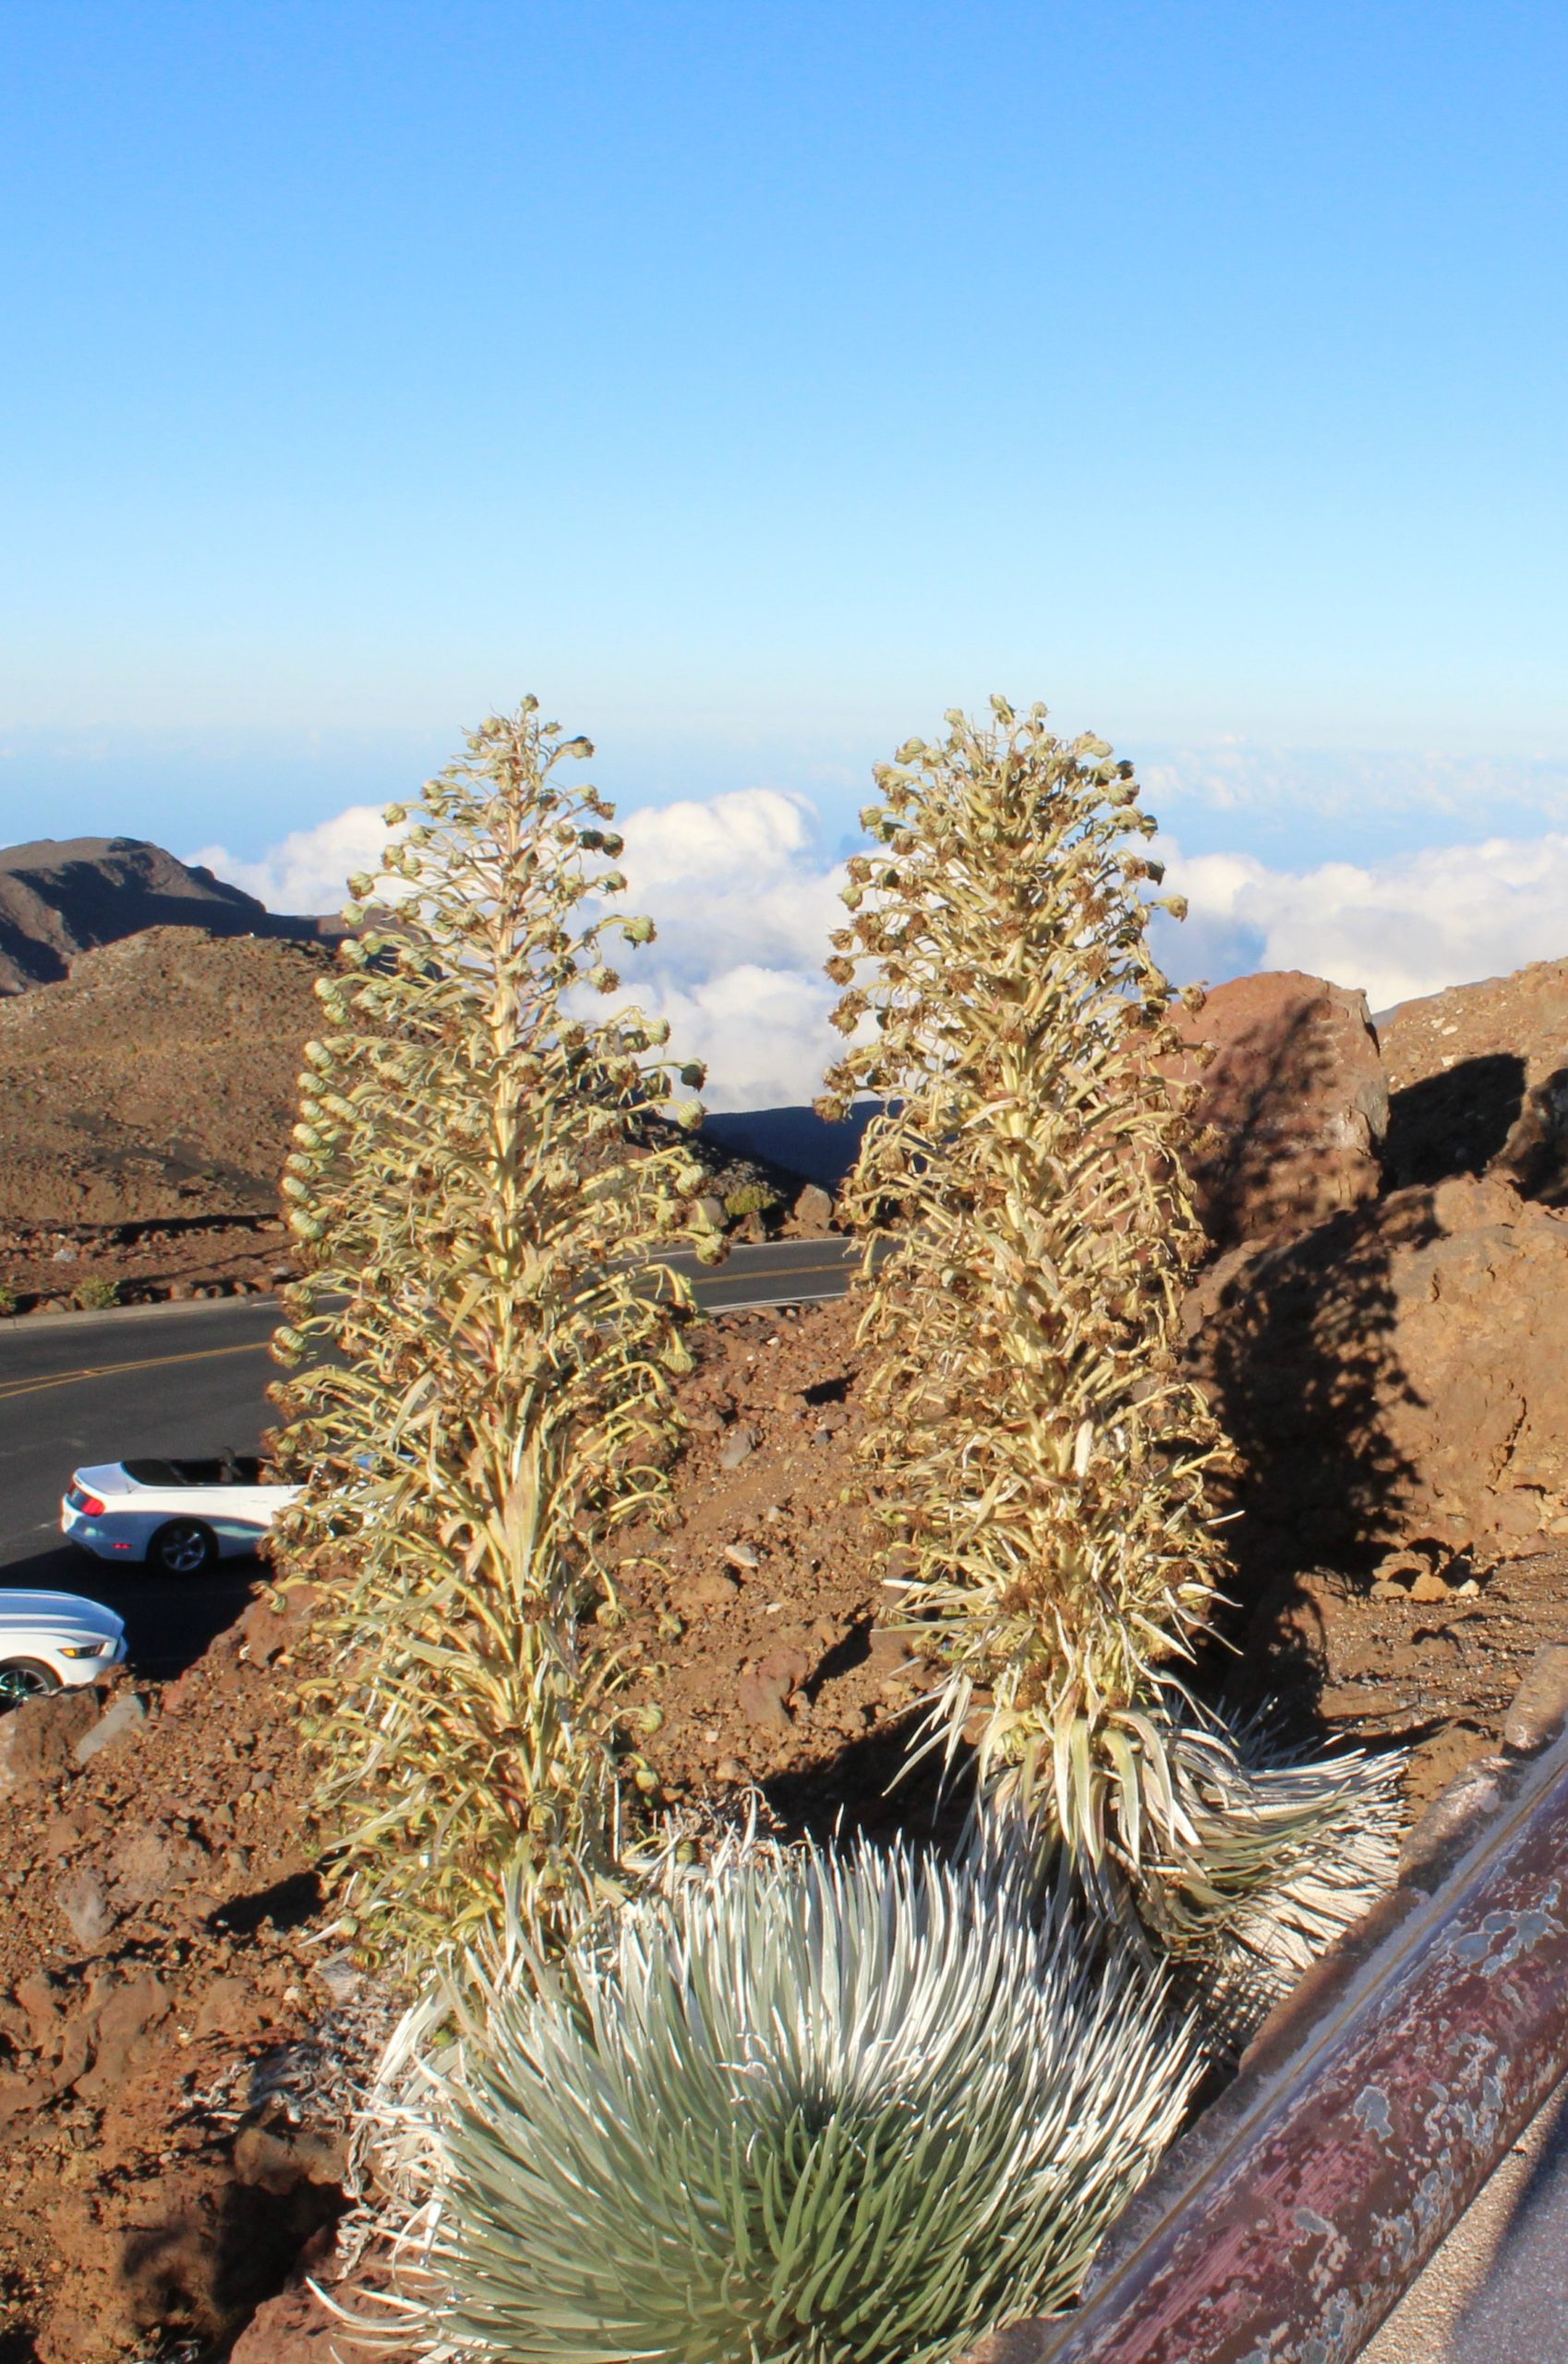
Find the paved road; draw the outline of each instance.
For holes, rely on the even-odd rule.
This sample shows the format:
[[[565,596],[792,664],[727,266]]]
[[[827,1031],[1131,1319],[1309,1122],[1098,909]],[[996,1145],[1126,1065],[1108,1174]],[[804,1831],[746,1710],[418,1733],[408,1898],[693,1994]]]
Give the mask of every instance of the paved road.
[[[247,1298],[96,1315],[29,1318],[0,1329],[0,1584],[78,1591],[105,1602],[125,1619],[134,1666],[146,1673],[172,1673],[194,1658],[243,1608],[258,1578],[254,1562],[234,1562],[190,1586],[137,1568],[115,1569],[65,1543],[58,1531],[59,1498],[75,1465],[142,1454],[253,1450],[270,1414],[263,1392],[273,1371],[265,1345],[279,1317],[275,1301]]]
[[[1561,2364],[1568,2350],[1568,2089],[1560,2087],[1505,2158],[1360,2358],[1360,2364]]]
[[[134,1665],[150,1675],[178,1671],[239,1613],[258,1580],[254,1562],[233,1562],[194,1584],[96,1562],[63,1541],[58,1530],[59,1497],[74,1466],[141,1455],[253,1451],[271,1416],[264,1391],[275,1373],[265,1348],[279,1314],[275,1299],[258,1297],[23,1320],[0,1326],[0,1584],[79,1591],[103,1600],[125,1618]],[[843,1295],[854,1254],[846,1241],[831,1237],[736,1248],[726,1265],[710,1271],[683,1257],[701,1303],[715,1314]]]
[[[669,1262],[691,1280],[698,1304],[711,1314],[827,1300],[845,1295],[859,1252],[857,1246],[840,1236],[813,1239],[783,1240],[734,1248],[724,1266],[705,1268],[687,1253],[671,1256]]]

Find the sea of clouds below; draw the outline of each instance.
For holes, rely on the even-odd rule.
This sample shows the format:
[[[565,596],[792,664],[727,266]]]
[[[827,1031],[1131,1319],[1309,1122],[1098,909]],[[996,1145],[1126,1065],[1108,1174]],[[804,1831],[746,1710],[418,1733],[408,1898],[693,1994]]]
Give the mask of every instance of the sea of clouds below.
[[[755,1108],[810,1101],[839,1042],[826,1022],[837,994],[822,974],[829,931],[840,922],[843,864],[824,855],[811,802],[783,790],[751,788],[633,812],[621,819],[629,908],[654,917],[657,941],[622,962],[628,988],[645,1011],[669,1019],[674,1048],[708,1065],[707,1104],[717,1109]],[[1263,969],[1297,969],[1365,989],[1373,1009],[1568,952],[1568,833],[1446,846],[1368,867],[1337,861],[1301,870],[1272,868],[1245,851],[1188,855],[1168,833],[1154,844],[1167,866],[1166,890],[1186,895],[1190,913],[1183,926],[1156,916],[1154,948],[1173,978],[1213,982]],[[190,857],[280,911],[323,912],[339,907],[350,871],[376,869],[386,832],[378,807],[358,804],[246,862],[215,844]]]

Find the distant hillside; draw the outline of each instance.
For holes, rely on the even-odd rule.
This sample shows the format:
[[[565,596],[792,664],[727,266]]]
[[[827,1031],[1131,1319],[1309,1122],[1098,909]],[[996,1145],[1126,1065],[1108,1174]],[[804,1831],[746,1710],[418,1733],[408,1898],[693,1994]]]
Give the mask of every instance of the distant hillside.
[[[83,838],[61,841],[48,839],[0,850],[0,995],[14,995],[65,978],[76,955],[157,927],[195,926],[215,935],[252,935],[310,941],[337,935],[338,923],[274,915],[254,898],[219,880],[204,867],[189,867],[155,844],[127,838]]]
[[[92,1224],[272,1214],[295,1109],[301,1047],[320,1016],[313,986],[333,963],[320,945],[220,937],[199,926],[152,929],[78,955],[68,978],[0,1002],[0,1223]]]
[[[727,1154],[758,1159],[835,1192],[855,1164],[864,1129],[876,1110],[870,1101],[855,1107],[846,1120],[827,1122],[807,1105],[790,1105],[754,1111],[710,1112],[704,1119],[702,1134]]]
[[[67,976],[0,999],[0,1235],[11,1228],[247,1222],[276,1215],[279,1175],[290,1143],[303,1043],[320,1021],[315,985],[336,966],[331,947],[320,941],[266,941],[260,931],[186,924],[151,928],[78,953]],[[706,1190],[722,1204],[739,1194],[779,1221],[799,1195],[799,1180],[739,1145],[698,1142],[695,1154],[707,1170]],[[214,906],[192,895],[184,907],[194,915]],[[241,923],[260,907],[235,899]],[[18,1284],[13,1258],[6,1277],[33,1292],[37,1275]]]

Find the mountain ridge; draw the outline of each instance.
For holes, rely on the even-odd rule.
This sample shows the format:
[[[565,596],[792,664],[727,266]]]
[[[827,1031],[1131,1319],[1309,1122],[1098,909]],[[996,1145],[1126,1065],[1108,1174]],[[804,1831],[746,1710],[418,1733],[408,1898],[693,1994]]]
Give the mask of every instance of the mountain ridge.
[[[0,850],[0,995],[15,995],[66,978],[76,957],[155,927],[193,926],[214,935],[268,937],[308,942],[330,941],[343,932],[337,920],[271,913],[258,899],[223,881],[203,865],[189,865],[151,841],[122,836],[41,839]]]

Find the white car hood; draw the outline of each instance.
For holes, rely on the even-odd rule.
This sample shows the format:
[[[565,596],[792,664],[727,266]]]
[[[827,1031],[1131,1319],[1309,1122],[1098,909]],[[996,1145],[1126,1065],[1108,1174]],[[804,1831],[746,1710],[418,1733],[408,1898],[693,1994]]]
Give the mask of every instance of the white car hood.
[[[123,1620],[106,1607],[78,1596],[53,1591],[23,1591],[0,1588],[0,1635],[19,1631],[34,1633],[46,1629],[63,1638],[74,1633],[85,1638],[120,1639],[124,1631]]]

